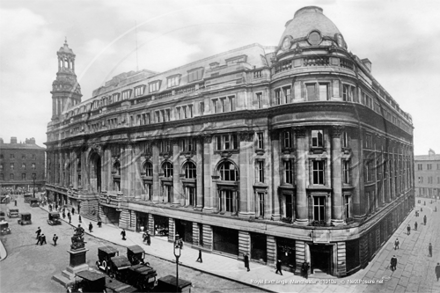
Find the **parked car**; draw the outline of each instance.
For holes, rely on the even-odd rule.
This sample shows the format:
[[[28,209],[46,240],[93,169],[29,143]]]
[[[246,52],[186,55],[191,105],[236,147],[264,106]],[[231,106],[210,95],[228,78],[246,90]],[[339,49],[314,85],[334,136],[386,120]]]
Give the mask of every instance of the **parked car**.
[[[113,279],[109,278],[102,274],[94,271],[87,270],[76,273],[76,280],[66,288],[68,293],[79,292],[96,292],[117,293],[122,292],[127,293],[136,292],[136,288]]]
[[[109,265],[111,261],[111,257],[118,256],[119,254],[118,250],[110,246],[104,246],[98,248],[98,259],[96,262],[97,268],[107,273],[109,273]]]
[[[10,219],[11,218],[19,217],[19,209],[15,208],[8,208],[7,215]]]
[[[36,198],[31,198],[29,202],[31,207],[39,207],[40,205],[40,200]]]
[[[2,211],[0,211],[0,221],[5,221],[6,220],[5,213]]]
[[[5,221],[1,221],[0,224],[0,233],[1,235],[10,234],[11,232],[10,228],[9,227],[9,223]]]
[[[149,263],[144,261],[145,255],[143,248],[138,245],[135,245],[127,247],[127,257],[132,265],[143,264],[149,266]]]
[[[128,270],[131,266],[131,264],[127,257],[123,256],[115,256],[110,258],[109,267],[108,273],[111,278],[115,278],[120,281],[125,282],[127,282],[126,281],[128,277]]]
[[[192,283],[183,279],[179,278],[178,283],[177,289],[176,286],[176,277],[171,275],[169,275],[159,279],[157,287],[155,288],[155,292],[183,292],[190,293],[191,291]]]
[[[156,284],[156,279],[157,275],[156,270],[149,266],[141,264],[137,264],[139,265],[134,265],[129,268],[127,272],[125,272],[125,282],[135,287],[141,291],[144,292],[152,291]]]
[[[20,219],[18,220],[18,224],[25,225],[32,224],[31,217],[31,213],[21,213],[20,215]]]
[[[33,193],[26,193],[28,194],[24,194],[24,201],[25,203],[29,203],[33,195],[31,194]]]
[[[61,223],[60,217],[60,213],[58,212],[49,212],[48,214],[48,218],[47,223],[50,225],[60,225]]]

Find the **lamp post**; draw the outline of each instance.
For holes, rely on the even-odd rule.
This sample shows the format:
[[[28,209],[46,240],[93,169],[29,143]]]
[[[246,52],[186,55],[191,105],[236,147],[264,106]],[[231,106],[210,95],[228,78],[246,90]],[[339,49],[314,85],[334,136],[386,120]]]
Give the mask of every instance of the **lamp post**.
[[[179,264],[179,259],[181,255],[181,247],[178,241],[178,239],[177,238],[174,242],[174,254],[176,258],[176,292],[179,292],[178,282],[179,282],[178,268]]]
[[[33,179],[33,198],[35,198],[35,184],[36,174],[34,173],[32,177]]]

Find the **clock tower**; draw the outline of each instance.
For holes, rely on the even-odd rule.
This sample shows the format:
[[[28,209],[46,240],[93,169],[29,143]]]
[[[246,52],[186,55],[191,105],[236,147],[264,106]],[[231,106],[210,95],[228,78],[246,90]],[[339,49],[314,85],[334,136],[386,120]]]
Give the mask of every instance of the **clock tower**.
[[[81,102],[81,97],[82,97],[80,85],[78,84],[75,72],[75,55],[68,45],[66,40],[63,46],[57,51],[58,61],[58,71],[55,79],[52,85],[52,120],[56,120],[64,111]]]

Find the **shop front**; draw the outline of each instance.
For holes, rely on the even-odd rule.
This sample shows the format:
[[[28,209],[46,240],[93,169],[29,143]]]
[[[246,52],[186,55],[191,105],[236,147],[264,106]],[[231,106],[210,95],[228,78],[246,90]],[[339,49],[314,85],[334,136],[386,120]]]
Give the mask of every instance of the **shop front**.
[[[180,234],[179,235],[185,243],[193,243],[193,235],[192,222],[187,221],[178,219],[175,219],[175,222],[176,234]]]
[[[136,232],[142,232],[147,230],[148,226],[148,214],[146,213],[140,212],[136,212]]]
[[[267,261],[267,244],[266,235],[257,233],[250,233],[251,243],[251,259],[257,261],[261,263],[266,263]]]
[[[167,217],[156,215],[154,215],[154,226],[155,224],[154,231],[154,235],[157,236],[168,236],[169,230],[169,218]]]
[[[236,230],[221,227],[217,227],[213,226],[213,250],[218,252],[230,254],[234,255],[238,255],[238,231]]]
[[[289,271],[293,273],[295,272],[296,264],[295,244],[295,240],[284,238],[278,237],[276,238],[277,244],[277,257],[281,262],[283,271],[284,270]]]

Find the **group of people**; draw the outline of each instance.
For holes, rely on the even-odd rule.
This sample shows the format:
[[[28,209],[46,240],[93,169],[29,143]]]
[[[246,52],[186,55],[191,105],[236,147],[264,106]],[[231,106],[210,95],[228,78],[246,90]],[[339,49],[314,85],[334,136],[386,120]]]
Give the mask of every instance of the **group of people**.
[[[36,236],[37,241],[36,245],[39,245],[40,243],[40,246],[44,244],[47,244],[46,237],[42,231],[40,227],[38,227],[37,231],[34,233],[38,234]],[[56,246],[57,244],[58,237],[55,233],[52,239],[54,244],[52,245]]]

